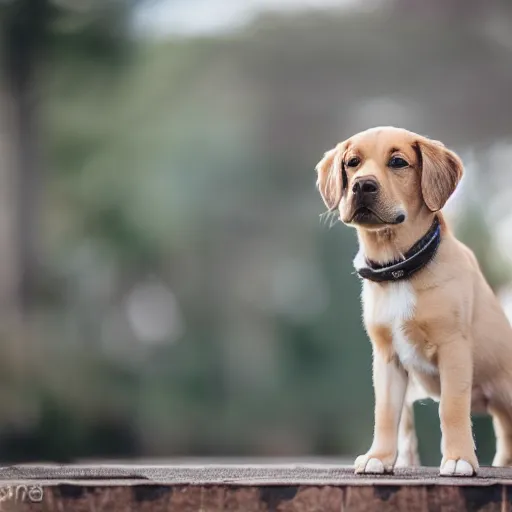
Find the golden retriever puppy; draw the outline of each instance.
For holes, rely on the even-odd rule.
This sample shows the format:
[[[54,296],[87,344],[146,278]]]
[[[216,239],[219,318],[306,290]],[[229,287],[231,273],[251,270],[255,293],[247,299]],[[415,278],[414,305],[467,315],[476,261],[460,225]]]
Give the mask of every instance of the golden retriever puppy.
[[[337,211],[343,223],[356,229],[359,242],[359,251],[354,261],[357,272],[362,279],[362,300],[364,324],[373,348],[373,378],[375,398],[374,435],[370,449],[355,460],[355,473],[390,473],[396,464],[410,465],[419,463],[412,405],[416,399],[429,397],[438,401],[442,436],[440,475],[472,476],[478,469],[470,417],[471,411],[488,412],[492,415],[497,444],[493,466],[512,465],[512,328],[491,288],[487,283],[472,252],[453,235],[443,218],[441,210],[457,186],[463,174],[463,165],[459,157],[441,143],[403,129],[381,126],[359,133],[327,152],[317,166],[317,185],[324,202],[331,211]]]

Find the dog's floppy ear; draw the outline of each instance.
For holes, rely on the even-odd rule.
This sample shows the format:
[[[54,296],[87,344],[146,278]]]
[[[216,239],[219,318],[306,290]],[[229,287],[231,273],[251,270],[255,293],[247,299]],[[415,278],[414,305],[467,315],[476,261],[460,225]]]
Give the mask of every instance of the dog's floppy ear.
[[[336,210],[341,200],[344,190],[347,185],[346,181],[347,179],[343,167],[342,159],[344,150],[341,143],[339,145],[325,153],[321,161],[316,165],[317,179],[316,185],[324,202],[330,211]]]
[[[440,210],[445,204],[454,191],[463,175],[463,164],[460,158],[452,151],[446,148],[441,142],[424,138],[422,138],[416,142],[416,148],[420,162],[421,170],[421,188],[424,201],[428,208],[433,212]]]

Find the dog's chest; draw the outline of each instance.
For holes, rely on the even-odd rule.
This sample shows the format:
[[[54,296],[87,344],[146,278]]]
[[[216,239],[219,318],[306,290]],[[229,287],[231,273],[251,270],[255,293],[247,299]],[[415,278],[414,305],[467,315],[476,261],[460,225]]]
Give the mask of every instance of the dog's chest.
[[[416,296],[412,285],[406,281],[403,281],[381,285],[364,280],[363,287],[363,305],[365,321],[372,324],[388,326],[391,330],[393,347],[397,355],[404,367],[431,374],[437,371],[435,367],[408,338],[404,329],[405,323],[414,319],[416,304]]]

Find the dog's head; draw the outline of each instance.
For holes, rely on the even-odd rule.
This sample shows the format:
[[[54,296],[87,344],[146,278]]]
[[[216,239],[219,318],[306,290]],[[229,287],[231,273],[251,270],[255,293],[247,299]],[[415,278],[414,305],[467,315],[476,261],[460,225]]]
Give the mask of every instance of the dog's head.
[[[326,205],[331,211],[339,210],[341,220],[346,224],[362,229],[377,230],[405,223],[412,223],[421,216],[429,215],[441,209],[454,191],[463,174],[463,166],[460,158],[441,143],[402,129],[391,127],[371,129],[357,134],[328,151],[317,165],[317,186]]]

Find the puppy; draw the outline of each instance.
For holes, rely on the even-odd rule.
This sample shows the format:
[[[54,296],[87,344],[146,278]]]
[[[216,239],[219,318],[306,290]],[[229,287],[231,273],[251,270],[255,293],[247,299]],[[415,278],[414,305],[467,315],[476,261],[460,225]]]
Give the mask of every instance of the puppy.
[[[327,152],[316,168],[318,189],[329,210],[338,212],[343,223],[356,229],[359,245],[354,265],[362,280],[362,300],[364,325],[373,347],[373,378],[375,401],[373,442],[367,453],[355,460],[355,473],[390,473],[396,464],[414,465],[419,463],[412,405],[415,400],[428,397],[438,401],[442,437],[440,475],[472,476],[478,469],[470,416],[471,412],[489,412],[492,416],[497,442],[493,466],[512,466],[512,328],[491,288],[486,281],[471,250],[458,241],[445,222],[441,210],[456,188],[463,174],[463,165],[459,157],[441,143],[403,129],[382,126],[359,133]]]

